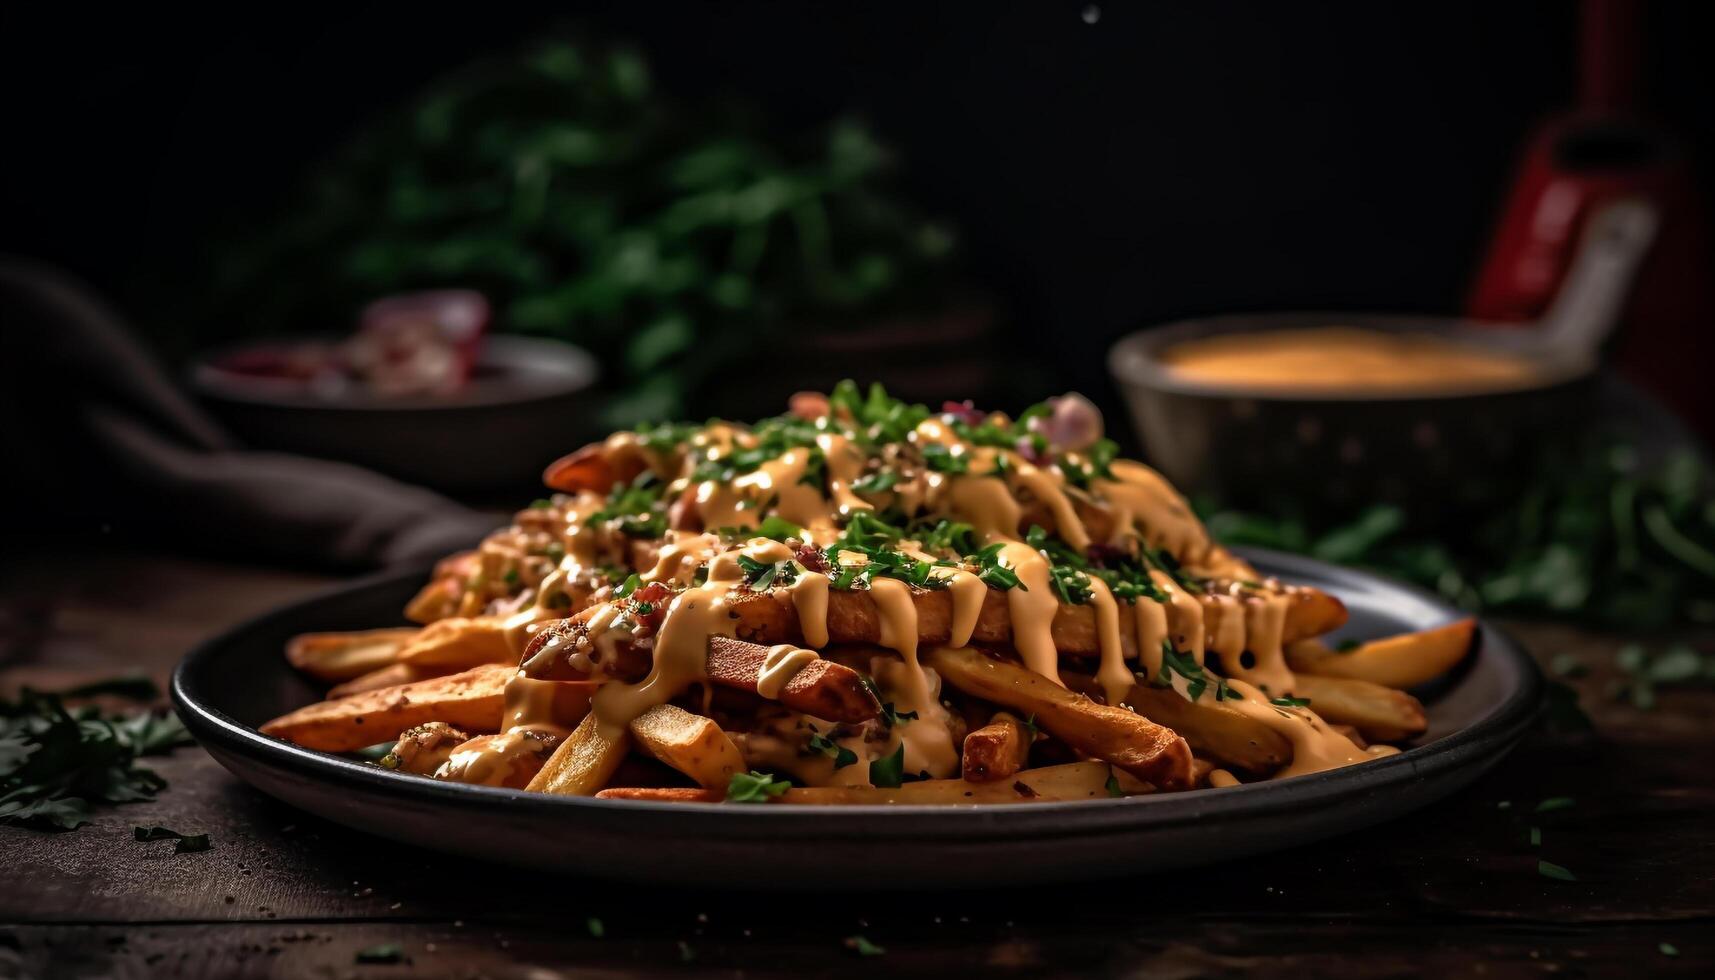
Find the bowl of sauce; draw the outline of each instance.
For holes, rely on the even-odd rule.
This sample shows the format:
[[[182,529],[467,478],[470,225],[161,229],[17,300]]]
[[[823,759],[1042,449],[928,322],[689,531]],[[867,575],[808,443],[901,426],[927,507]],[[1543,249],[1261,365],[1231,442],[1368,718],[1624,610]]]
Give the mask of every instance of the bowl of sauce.
[[[1529,329],[1486,329],[1464,321],[1413,316],[1294,313],[1211,317],[1136,332],[1121,340],[1110,353],[1110,365],[1148,456],[1172,481],[1235,505],[1258,508],[1345,511],[1374,502],[1399,503],[1430,514],[1465,515],[1517,490],[1526,460],[1577,429],[1596,364],[1591,354],[1546,348]]]

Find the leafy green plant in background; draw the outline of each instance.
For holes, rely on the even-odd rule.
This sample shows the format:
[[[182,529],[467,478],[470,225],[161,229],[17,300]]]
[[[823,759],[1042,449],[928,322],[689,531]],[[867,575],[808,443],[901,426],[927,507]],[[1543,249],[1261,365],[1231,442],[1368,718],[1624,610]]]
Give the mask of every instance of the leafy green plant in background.
[[[1658,465],[1646,466],[1631,445],[1610,439],[1596,439],[1573,456],[1545,462],[1534,485],[1509,506],[1499,508],[1457,537],[1419,528],[1397,507],[1378,504],[1341,527],[1313,528],[1300,519],[1220,510],[1213,502],[1200,502],[1212,533],[1230,544],[1249,544],[1308,554],[1328,561],[1368,567],[1422,585],[1467,609],[1546,615],[1628,630],[1715,621],[1715,474],[1691,452],[1676,454]]]
[[[683,415],[691,390],[726,371],[789,324],[813,320],[819,325],[901,304],[939,287],[953,243],[948,231],[913,214],[888,189],[889,156],[858,121],[842,117],[801,138],[778,139],[739,108],[677,102],[657,90],[645,59],[632,49],[556,40],[506,60],[478,64],[433,86],[408,110],[375,126],[323,170],[302,202],[275,229],[227,254],[209,322],[253,334],[342,331],[363,302],[391,291],[436,287],[478,288],[494,301],[499,329],[571,340],[596,350],[625,392],[609,423]]]

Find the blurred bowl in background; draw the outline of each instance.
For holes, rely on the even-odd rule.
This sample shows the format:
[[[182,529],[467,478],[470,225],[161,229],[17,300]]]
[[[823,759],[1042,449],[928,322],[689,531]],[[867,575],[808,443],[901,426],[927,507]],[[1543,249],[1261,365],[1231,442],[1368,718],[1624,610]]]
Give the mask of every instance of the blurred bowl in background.
[[[1150,461],[1187,493],[1212,495],[1220,504],[1275,513],[1298,511],[1308,516],[1349,513],[1372,503],[1394,503],[1429,521],[1455,521],[1515,494],[1532,475],[1528,463],[1550,444],[1568,441],[1585,421],[1595,374],[1593,357],[1543,349],[1528,330],[1481,330],[1464,321],[1421,316],[1332,313],[1236,314],[1183,321],[1130,334],[1113,347],[1108,362]],[[1175,367],[1165,355],[1178,344],[1231,335],[1330,328],[1347,327],[1396,335],[1427,335],[1467,350],[1492,351],[1500,358],[1529,360],[1529,378],[1509,384],[1471,384],[1449,377],[1443,385],[1389,390],[1381,386],[1210,380]]]
[[[302,340],[255,343],[198,357],[190,372],[191,386],[224,424],[249,447],[351,462],[409,482],[453,493],[469,494],[540,486],[540,471],[553,459],[602,434],[598,362],[582,348],[552,340],[504,335],[486,337],[467,381],[455,391],[441,394],[383,395],[362,384],[331,391],[296,379],[267,377],[230,367],[268,359],[303,344]]]

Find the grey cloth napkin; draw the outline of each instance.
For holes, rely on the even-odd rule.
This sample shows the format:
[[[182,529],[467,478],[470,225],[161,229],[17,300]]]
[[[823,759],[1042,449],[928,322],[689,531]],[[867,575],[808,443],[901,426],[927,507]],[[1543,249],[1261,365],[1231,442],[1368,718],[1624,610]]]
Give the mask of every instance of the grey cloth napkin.
[[[496,519],[434,493],[347,464],[243,449],[178,388],[118,315],[67,274],[29,260],[0,256],[0,445],[26,506],[67,519],[140,526],[194,550],[242,555],[254,559],[364,567],[419,562],[471,545],[496,525]]]

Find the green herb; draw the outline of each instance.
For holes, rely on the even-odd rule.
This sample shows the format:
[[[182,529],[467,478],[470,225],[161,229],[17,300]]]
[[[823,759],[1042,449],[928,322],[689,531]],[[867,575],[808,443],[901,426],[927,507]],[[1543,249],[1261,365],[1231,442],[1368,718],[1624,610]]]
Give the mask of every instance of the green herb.
[[[615,599],[624,599],[629,597],[643,584],[639,575],[634,573],[628,576],[622,584],[616,588],[613,594]]]
[[[971,524],[942,519],[932,527],[913,530],[913,535],[926,552],[937,553],[951,553],[961,556],[974,555],[981,550]]]
[[[1294,697],[1277,697],[1270,700],[1269,704],[1279,707],[1306,707],[1311,704],[1311,700],[1306,698]]]
[[[1122,797],[1125,795],[1115,774],[1114,774],[1110,766],[1110,773],[1104,785],[1110,797]]]
[[[891,470],[884,469],[855,481],[850,486],[852,492],[863,495],[869,495],[881,493],[892,489],[898,482],[899,478],[897,473]]]
[[[1022,591],[1028,591],[1028,587],[1022,584],[1014,570],[1001,562],[1000,554],[1005,547],[1004,543],[995,543],[984,548],[972,557],[979,569],[978,576],[989,587],[1004,590],[1016,588]]]
[[[1529,844],[1533,847],[1540,847],[1541,843],[1541,827],[1532,825],[1529,829]]]
[[[1356,650],[1362,646],[1362,641],[1355,638],[1346,638],[1338,643],[1334,648],[1335,652],[1340,653],[1349,653]]]
[[[598,524],[608,524],[624,534],[633,537],[660,537],[666,533],[666,504],[663,498],[664,487],[652,471],[646,470],[629,484],[616,487],[610,494],[603,508],[590,515],[588,522]]]
[[[904,746],[902,742],[891,755],[873,760],[869,768],[869,778],[872,785],[879,788],[897,788],[903,783]]]
[[[405,958],[402,946],[393,943],[375,945],[359,950],[355,955],[355,961],[360,964],[393,964],[403,962]]]
[[[747,773],[735,773],[730,779],[726,798],[727,802],[742,803],[766,803],[769,799],[781,796],[791,786],[788,781],[776,780],[772,775],[752,771]]]
[[[932,470],[951,475],[963,475],[969,471],[969,459],[966,454],[954,452],[946,446],[936,443],[930,443],[921,447],[925,463]]]
[[[776,515],[769,515],[748,533],[752,536],[772,539],[783,543],[790,539],[804,540],[805,534],[801,527]]]
[[[550,499],[539,498],[532,501],[529,505],[529,509],[545,510],[553,507],[553,503]]]
[[[862,935],[856,935],[845,938],[844,945],[861,956],[879,956],[886,954],[886,949],[872,942]]]
[[[1573,873],[1565,867],[1540,859],[1537,866],[1539,874],[1544,877],[1564,881],[1577,881]]]
[[[1468,609],[1546,614],[1634,631],[1715,620],[1715,482],[1707,463],[1685,451],[1646,468],[1642,454],[1611,433],[1591,432],[1574,445],[1531,463],[1535,475],[1531,485],[1451,542],[1431,518],[1414,525],[1398,507],[1377,504],[1343,527],[1320,528],[1292,514],[1287,504],[1276,517],[1228,511],[1208,516],[1209,531],[1225,543],[1261,545],[1379,570],[1435,590]],[[1653,690],[1637,697],[1653,704]],[[1205,513],[1212,509],[1208,500],[1198,502]]]
[[[799,573],[799,567],[794,561],[789,559],[774,563],[763,562],[740,553],[738,560],[747,587],[758,592],[766,591],[776,583],[788,586],[794,583]]]
[[[191,741],[174,715],[147,711],[109,715],[93,705],[68,708],[60,695],[24,689],[15,701],[0,699],[0,822],[50,829],[73,829],[87,821],[91,803],[127,803],[152,798],[167,784],[159,775],[136,764],[137,757],[163,753]],[[106,694],[154,692],[130,678],[86,686],[80,690]]]
[[[810,749],[835,760],[835,770],[842,769],[857,762],[859,757],[852,750],[819,733],[812,724],[811,728],[812,734],[808,743]]]
[[[1679,949],[1674,945],[1666,941],[1658,943],[1658,950],[1662,955],[1670,957],[1675,957],[1679,956]]]
[[[1572,808],[1575,804],[1575,799],[1568,797],[1551,797],[1540,801],[1533,810],[1537,813],[1547,813]]]
[[[594,938],[602,939],[605,935],[605,927],[603,922],[600,918],[594,917],[589,917],[586,921],[586,927],[589,934]]]
[[[175,840],[174,853],[191,853],[205,851],[210,848],[210,840],[207,834],[186,835],[160,826],[151,827],[134,827],[134,839],[139,842],[146,842],[164,840]]]
[[[1022,725],[1026,732],[1028,741],[1034,742],[1040,734],[1040,730],[1035,721],[1035,713],[1032,713],[1022,721]]]

